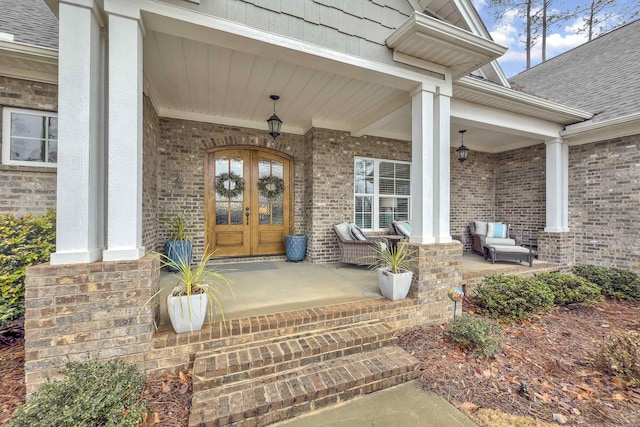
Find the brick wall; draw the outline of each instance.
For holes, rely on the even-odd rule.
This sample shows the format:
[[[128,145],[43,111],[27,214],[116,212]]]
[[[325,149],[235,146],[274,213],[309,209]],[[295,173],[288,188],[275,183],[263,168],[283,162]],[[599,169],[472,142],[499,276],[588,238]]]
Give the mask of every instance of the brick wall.
[[[534,146],[495,154],[495,219],[510,224],[514,233],[521,236],[523,244],[535,243],[539,232],[543,231],[546,223],[546,151],[544,143]]]
[[[205,212],[204,205],[205,189],[204,174],[206,151],[211,148],[238,145],[270,148],[293,157],[295,178],[294,199],[294,222],[297,229],[305,229],[303,210],[305,161],[304,152],[304,136],[283,134],[274,141],[267,131],[176,119],[159,118],[157,157],[157,187],[158,197],[157,210],[158,236],[155,249],[158,251],[168,236],[165,225],[172,217],[182,213],[186,215],[193,228],[194,258],[199,258],[204,251]],[[181,173],[181,181],[176,179]]]
[[[640,274],[640,134],[602,142],[570,147],[569,156],[569,225],[575,236],[575,264],[591,264],[631,269]]]
[[[147,250],[154,250],[159,247],[158,240],[158,179],[157,175],[158,171],[158,116],[153,105],[148,97],[144,95],[143,116],[143,184],[142,217],[142,243]]]
[[[442,323],[453,318],[454,303],[449,299],[447,294],[449,289],[462,286],[462,259],[463,249],[462,244],[455,242],[447,244],[432,244],[424,245],[410,244],[410,248],[416,251],[419,261],[415,269],[410,295],[416,298],[420,303],[426,323]],[[459,313],[461,313],[462,304],[458,304]]]
[[[338,260],[339,251],[335,234],[332,227],[334,224],[345,221],[353,221],[354,205],[354,160],[355,156],[405,161],[411,161],[411,146],[409,142],[373,137],[351,137],[348,132],[319,129],[312,129],[306,137],[308,155],[310,162],[305,179],[312,184],[307,207],[307,212],[311,219],[307,226],[309,241],[307,255],[314,262],[332,262]]]
[[[56,172],[54,168],[31,167],[7,165],[0,165],[0,214],[12,213],[18,215],[22,215],[29,212],[39,215],[44,214],[48,208],[55,208],[56,202]],[[7,124],[2,123],[2,107],[8,107],[23,108],[47,111],[57,111],[57,86],[48,84],[16,79],[0,76],[0,139],[2,135],[2,127]],[[0,164],[1,162],[2,145],[3,141],[0,140]]]
[[[450,209],[450,227],[452,235],[458,235],[463,237],[464,251],[472,251],[472,239],[469,229],[469,223],[473,221],[494,221],[496,217],[494,204],[495,196],[495,154],[472,151],[466,161],[462,163],[458,161],[455,152],[455,148],[451,148],[451,157]]]
[[[68,361],[82,361],[89,357],[100,360],[120,358],[143,369],[145,356],[152,350],[154,307],[149,307],[138,317],[141,308],[157,288],[159,280],[158,260],[148,256],[136,261],[130,261],[57,266],[45,264],[32,267],[27,270],[25,308],[25,373],[27,394],[31,394],[49,377],[55,377],[59,369]]]

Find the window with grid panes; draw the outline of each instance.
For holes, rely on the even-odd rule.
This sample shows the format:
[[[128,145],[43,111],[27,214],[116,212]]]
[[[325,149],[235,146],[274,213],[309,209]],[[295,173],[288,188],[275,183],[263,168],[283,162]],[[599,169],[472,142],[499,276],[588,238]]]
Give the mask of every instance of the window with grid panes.
[[[354,222],[363,229],[376,230],[388,228],[393,221],[409,220],[410,207],[410,163],[406,162],[364,158],[356,158],[354,165]]]
[[[58,122],[57,113],[32,110],[4,107],[2,113],[2,163],[6,164],[55,167],[57,162],[58,140]]]

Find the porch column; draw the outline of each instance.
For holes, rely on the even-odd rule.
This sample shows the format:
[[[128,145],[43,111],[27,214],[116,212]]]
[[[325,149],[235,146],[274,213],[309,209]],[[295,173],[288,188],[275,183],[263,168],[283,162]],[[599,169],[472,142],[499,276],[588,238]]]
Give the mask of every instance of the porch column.
[[[450,234],[450,136],[450,96],[444,94],[436,87],[429,88],[422,85],[412,93],[412,169],[411,185],[412,203],[412,233],[411,242],[420,244],[441,243],[448,243],[452,241]]]
[[[104,116],[105,97],[103,92],[105,42],[100,31],[103,22],[94,2],[83,0],[60,0],[59,5],[59,90],[58,98],[59,125],[59,139],[57,167],[57,221],[56,252],[51,255],[50,264],[74,264],[89,263],[102,258],[104,243]]]
[[[105,10],[108,14],[109,32],[109,78],[108,82],[109,106],[108,172],[107,247],[103,256],[103,261],[134,260],[141,258],[144,254],[142,243],[142,158],[143,64],[143,29],[139,10],[114,2],[105,2]]]
[[[565,232],[569,231],[568,222],[568,145],[558,138],[552,140],[546,141],[546,223],[545,232]]]

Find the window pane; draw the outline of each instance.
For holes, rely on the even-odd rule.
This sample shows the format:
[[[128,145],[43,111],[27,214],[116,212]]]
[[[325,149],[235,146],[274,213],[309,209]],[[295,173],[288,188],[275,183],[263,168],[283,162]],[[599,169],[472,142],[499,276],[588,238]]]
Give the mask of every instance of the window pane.
[[[237,225],[242,224],[243,220],[243,216],[242,203],[238,203],[234,202],[230,203],[231,211],[231,217],[230,224],[235,225]]]
[[[272,207],[272,224],[282,225],[283,223],[283,205],[281,204],[273,204]]]
[[[45,132],[45,117],[25,114],[11,113],[11,135],[15,137],[23,137],[44,139],[46,135]]]
[[[271,208],[270,204],[266,203],[267,204],[260,204],[259,209],[258,207],[259,223],[261,225],[269,225],[271,222]]]
[[[395,177],[399,179],[404,179],[409,180],[410,178],[410,165],[408,164],[396,164],[395,173]]]
[[[58,133],[57,135],[58,129],[58,119],[55,117],[51,117],[47,120],[49,120],[49,125],[48,136],[49,140],[53,140],[51,139],[57,140],[58,138]]]
[[[395,194],[400,195],[410,195],[410,182],[408,181],[404,181],[400,180],[396,182],[396,190]]]
[[[216,225],[228,225],[228,220],[229,222],[228,215],[228,204],[226,203],[219,202],[217,203],[216,204]]]
[[[11,160],[22,161],[28,161],[45,162],[45,152],[44,148],[45,144],[44,140],[40,140],[16,138],[11,138],[11,150],[10,156]]]
[[[394,178],[394,165],[393,163],[385,162],[381,162],[380,165],[380,177],[393,178]]]
[[[391,195],[395,194],[394,184],[394,180],[392,179],[382,179],[381,177],[379,184],[379,190],[380,194],[387,194]]]
[[[48,162],[51,163],[57,163],[57,141],[55,140],[50,140],[48,144]]]
[[[374,182],[373,178],[366,178],[365,185],[365,189],[364,193],[369,194],[374,194]]]

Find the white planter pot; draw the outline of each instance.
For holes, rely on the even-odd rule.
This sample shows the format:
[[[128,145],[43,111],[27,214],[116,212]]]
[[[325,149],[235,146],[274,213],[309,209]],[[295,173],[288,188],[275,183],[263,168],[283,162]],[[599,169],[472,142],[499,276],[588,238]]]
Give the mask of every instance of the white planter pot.
[[[189,296],[169,296],[167,299],[167,307],[170,320],[176,333],[190,332],[200,330],[204,322],[207,311],[207,307],[208,299],[206,294],[196,294]]]
[[[378,277],[381,294],[389,299],[394,300],[404,299],[407,295],[411,286],[413,272],[409,271],[396,274],[392,273],[389,268],[382,268],[378,270]]]

